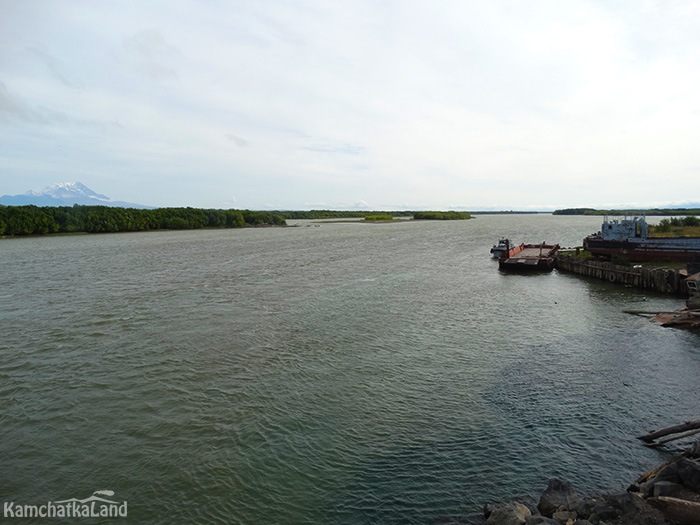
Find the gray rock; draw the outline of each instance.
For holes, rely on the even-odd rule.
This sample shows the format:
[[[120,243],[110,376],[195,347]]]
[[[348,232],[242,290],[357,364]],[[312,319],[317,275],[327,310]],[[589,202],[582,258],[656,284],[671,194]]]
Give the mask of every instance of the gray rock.
[[[656,525],[665,523],[663,515],[640,496],[629,493],[610,495],[605,498],[610,506],[618,510],[618,518],[616,522],[622,525]],[[600,519],[606,519],[601,516]]]
[[[574,511],[562,510],[558,510],[553,513],[552,518],[557,521],[561,523],[568,523],[569,521],[573,521],[577,519],[579,515]]]
[[[521,503],[529,509],[532,516],[536,516],[540,514],[537,508],[536,504],[530,501],[521,501]]]
[[[590,498],[588,499],[582,500],[578,507],[576,509],[578,516],[583,519],[587,519],[594,511],[595,507],[599,504],[599,501],[594,498]]]
[[[559,510],[575,510],[580,503],[580,499],[569,483],[555,478],[549,480],[548,486],[541,496],[538,503],[537,507],[541,514],[547,517],[552,517],[553,513]]]
[[[637,488],[637,490],[630,490],[630,488],[627,489],[627,492],[637,492],[643,495],[643,497],[647,498],[653,495],[654,480],[650,480],[640,484]]]
[[[521,504],[516,503],[512,503],[508,505],[494,509],[486,521],[486,525],[524,525],[526,522],[526,517],[531,515],[531,514],[528,508]]]
[[[561,525],[560,522],[553,519],[542,516],[531,516],[526,518],[526,525]]]
[[[621,493],[607,496],[606,500],[608,504],[618,510],[623,514],[633,514],[639,510],[644,502],[643,499],[631,493]]]
[[[594,512],[589,518],[593,522],[592,516],[595,514],[596,520],[612,520],[617,518],[618,512],[612,507],[601,503],[595,507]]]
[[[681,481],[678,470],[678,462],[674,461],[665,467],[660,471],[657,474],[652,480],[654,483],[660,481],[669,481],[675,483],[680,483]]]
[[[700,438],[693,443],[693,444],[688,451],[690,457],[695,458],[700,458]]]
[[[681,494],[683,490],[683,486],[679,484],[668,481],[660,481],[653,484],[653,496],[656,497],[666,496],[667,497],[677,497]]]
[[[574,522],[574,525],[594,525],[589,521],[585,519],[581,520],[579,520]]]
[[[689,489],[700,493],[700,463],[691,460],[686,458],[682,458],[677,462],[678,468],[678,474],[683,485]]]
[[[639,485],[637,491],[643,495],[646,498],[650,497],[654,495],[654,484],[661,482],[667,482],[679,484],[681,481],[678,471],[678,463],[674,461],[662,469],[651,479]]]

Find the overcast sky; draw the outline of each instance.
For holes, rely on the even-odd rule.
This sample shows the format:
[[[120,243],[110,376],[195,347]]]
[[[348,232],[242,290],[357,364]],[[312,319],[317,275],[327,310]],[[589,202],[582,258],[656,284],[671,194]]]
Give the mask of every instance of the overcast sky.
[[[114,199],[150,205],[264,209],[357,208],[382,209],[550,209],[563,207],[624,205],[657,206],[700,200],[700,2],[637,0],[394,0],[256,1],[0,0],[0,194],[18,194],[57,182],[78,181]]]

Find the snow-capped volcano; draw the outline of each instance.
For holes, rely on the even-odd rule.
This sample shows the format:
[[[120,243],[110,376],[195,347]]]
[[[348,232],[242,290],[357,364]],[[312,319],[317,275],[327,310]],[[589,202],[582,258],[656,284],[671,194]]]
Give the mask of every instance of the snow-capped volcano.
[[[41,191],[31,190],[24,195],[39,196],[47,196],[58,199],[66,199],[85,198],[103,201],[112,201],[109,197],[97,193],[87,187],[79,182],[63,182],[53,184],[44,188]]]
[[[106,196],[95,192],[80,182],[62,182],[50,185],[38,191],[32,190],[20,195],[5,195],[0,198],[0,204],[17,206],[22,205],[53,206],[71,206],[75,204],[84,205],[99,205],[115,207],[150,208],[143,205],[113,200]]]

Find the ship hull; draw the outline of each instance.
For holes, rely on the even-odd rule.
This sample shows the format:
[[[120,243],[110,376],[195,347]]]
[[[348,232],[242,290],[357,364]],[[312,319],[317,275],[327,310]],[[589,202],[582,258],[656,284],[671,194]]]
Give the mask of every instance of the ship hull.
[[[616,254],[624,257],[630,261],[636,262],[649,261],[670,261],[689,262],[700,258],[700,237],[652,238],[626,241],[608,240],[593,237],[589,237],[584,240],[584,248],[594,255],[609,257]]]

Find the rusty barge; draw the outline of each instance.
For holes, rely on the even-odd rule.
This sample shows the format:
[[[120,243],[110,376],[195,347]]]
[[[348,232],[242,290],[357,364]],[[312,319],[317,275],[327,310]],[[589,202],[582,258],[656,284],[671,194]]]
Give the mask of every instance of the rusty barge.
[[[689,262],[700,258],[700,237],[671,237],[657,238],[648,236],[648,227],[644,217],[636,216],[632,218],[623,218],[610,220],[606,217],[599,232],[588,236],[583,240],[584,249],[596,256],[610,257],[615,254],[620,255],[631,261],[685,261]]]
[[[550,272],[554,267],[555,255],[559,248],[559,244],[549,245],[544,243],[540,244],[522,244],[510,250],[503,256],[499,260],[499,269],[506,271],[523,272]]]

